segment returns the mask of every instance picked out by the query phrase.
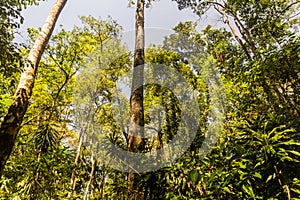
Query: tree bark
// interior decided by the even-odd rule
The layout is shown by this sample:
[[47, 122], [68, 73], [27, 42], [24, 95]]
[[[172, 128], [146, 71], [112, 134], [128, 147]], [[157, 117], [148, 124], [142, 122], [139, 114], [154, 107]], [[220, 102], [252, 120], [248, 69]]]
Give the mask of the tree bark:
[[57, 20], [59, 16], [67, 1], [68, 0], [57, 0], [50, 12], [35, 42], [29, 53], [29, 54], [24, 64], [24, 69], [21, 75], [20, 81], [14, 96], [13, 102], [9, 108], [7, 115], [5, 116], [0, 129], [0, 177], [2, 176], [3, 170], [10, 155], [13, 149], [17, 135], [21, 126], [23, 118], [25, 114], [28, 107], [34, 85], [37, 69], [46, 45], [48, 42], [51, 36]]
[[95, 170], [97, 163], [97, 159], [95, 159], [93, 154], [92, 152], [91, 159], [91, 170], [89, 180], [86, 186], [85, 192], [84, 195], [84, 200], [88, 200], [90, 187], [92, 184], [93, 180], [95, 177]]
[[[79, 166], [78, 165], [78, 162], [80, 157], [81, 149], [83, 142], [83, 132], [81, 132], [79, 136], [79, 143], [77, 148], [76, 153], [74, 164], [75, 167]], [[75, 175], [76, 167], [73, 171], [71, 175], [71, 187], [73, 194], [71, 194], [75, 199], [76, 195], [76, 173]]]
[[[131, 95], [130, 102], [130, 124], [128, 138], [128, 151], [135, 152], [139, 152], [142, 150], [143, 146], [144, 124], [144, 119], [143, 96], [143, 84], [144, 62], [144, 48], [145, 44], [144, 27], [144, 16], [145, 0], [137, 0], [136, 16], [136, 31], [134, 59], [133, 78]], [[139, 199], [138, 182], [137, 184], [135, 180], [135, 176], [133, 173], [129, 173], [127, 179], [128, 177], [128, 187], [130, 199]]]

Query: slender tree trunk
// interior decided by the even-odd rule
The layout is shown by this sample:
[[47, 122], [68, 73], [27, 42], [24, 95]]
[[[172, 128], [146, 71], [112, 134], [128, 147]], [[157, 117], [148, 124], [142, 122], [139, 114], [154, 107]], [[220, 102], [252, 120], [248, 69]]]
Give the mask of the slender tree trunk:
[[[79, 141], [74, 162], [75, 169], [73, 171], [71, 175], [71, 189], [70, 196], [74, 195], [73, 196], [73, 198], [76, 198], [77, 194], [76, 193], [76, 185], [77, 181], [76, 172], [77, 169], [75, 168], [78, 166], [81, 153], [81, 151], [83, 144], [84, 134], [86, 133], [89, 126], [90, 125], [88, 121], [90, 120], [87, 120], [87, 122], [85, 122], [82, 124], [80, 124], [81, 130], [79, 134]], [[94, 113], [91, 115], [93, 107], [94, 106], [89, 106], [87, 112], [88, 114], [87, 119], [92, 119], [93, 117], [94, 119]], [[80, 121], [82, 121], [81, 119]]]
[[93, 154], [92, 152], [91, 161], [91, 170], [89, 180], [86, 187], [84, 196], [84, 200], [88, 200], [89, 193], [90, 187], [92, 184], [92, 182], [95, 176], [95, 170], [97, 162], [97, 159], [95, 159]]
[[66, 4], [67, 0], [57, 0], [50, 12], [33, 46], [30, 51], [26, 61], [24, 65], [24, 70], [21, 75], [20, 81], [14, 96], [14, 99], [1, 125], [0, 132], [0, 178], [2, 175], [2, 173], [8, 159], [13, 149], [17, 135], [22, 123], [22, 121], [28, 107], [34, 85], [35, 77], [41, 57], [44, 51], [45, 47], [49, 40], [54, 28], [59, 15]]
[[249, 54], [248, 50], [243, 42], [238, 35], [234, 27], [229, 20], [227, 15], [226, 15], [225, 11], [220, 8], [219, 5], [214, 5], [214, 7], [216, 10], [217, 11], [222, 15], [223, 15], [224, 19], [224, 23], [228, 25], [230, 29], [232, 34], [235, 38], [236, 40], [241, 46], [244, 52], [249, 60], [251, 59], [251, 55]]
[[[136, 17], [136, 33], [135, 44], [134, 61], [133, 76], [132, 89], [130, 101], [130, 124], [128, 138], [128, 150], [132, 152], [138, 152], [142, 150], [143, 146], [143, 140], [142, 140], [144, 133], [144, 119], [143, 96], [143, 84], [144, 62], [144, 48], [145, 44], [144, 27], [144, 14], [145, 0], [137, 0]], [[135, 180], [135, 177], [133, 173], [128, 173], [128, 190], [130, 199], [139, 199], [138, 186]]]
[[100, 190], [101, 188], [101, 193], [99, 194], [101, 194], [100, 198], [103, 199], [104, 191], [105, 182], [106, 174], [107, 174], [106, 169], [102, 169], [103, 171], [103, 173], [101, 181], [101, 185]]
[[[81, 132], [79, 138], [79, 143], [77, 148], [76, 155], [74, 163], [75, 167], [77, 167], [78, 166], [78, 162], [80, 157], [81, 149], [83, 141], [83, 135]], [[74, 169], [71, 175], [71, 185], [72, 193], [74, 194], [71, 194], [75, 199], [76, 195], [76, 177], [75, 173], [76, 169]]]

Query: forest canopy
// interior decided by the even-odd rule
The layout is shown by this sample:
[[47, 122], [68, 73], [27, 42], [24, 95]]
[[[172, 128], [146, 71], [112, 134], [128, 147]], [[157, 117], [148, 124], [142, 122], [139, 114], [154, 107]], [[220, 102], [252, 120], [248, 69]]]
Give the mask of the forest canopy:
[[209, 12], [215, 12], [223, 26], [217, 28], [211, 23], [201, 30], [195, 21], [180, 21], [160, 44], [145, 45], [145, 36], [147, 29], [144, 25], [145, 17], [144, 10], [152, 6], [159, 6], [160, 2], [138, 0], [129, 2], [130, 6], [136, 8], [135, 19], [135, 48], [132, 52], [123, 39], [123, 26], [112, 17], [94, 16], [79, 16], [80, 23], [68, 30], [61, 26], [53, 33], [56, 22], [66, 3], [71, 4], [75, 2], [64, 0], [56, 0], [43, 27], [29, 27], [26, 40], [18, 43], [14, 40], [15, 33], [23, 22], [22, 10], [34, 4], [38, 5], [40, 1], [22, 0], [0, 2], [0, 163], [0, 199], [190, 199], [299, 199], [300, 193], [300, 21], [300, 2], [296, 0], [237, 0], [171, 0], [177, 3], [179, 10], [191, 9], [200, 19]]

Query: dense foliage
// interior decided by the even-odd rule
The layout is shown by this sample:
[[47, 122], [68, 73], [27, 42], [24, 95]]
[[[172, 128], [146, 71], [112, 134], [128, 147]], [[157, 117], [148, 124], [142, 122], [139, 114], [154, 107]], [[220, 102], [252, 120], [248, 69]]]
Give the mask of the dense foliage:
[[21, 11], [28, 6], [34, 4], [38, 5], [40, 0], [11, 0], [9, 1], [2, 1], [0, 4], [0, 49], [1, 53], [0, 58], [0, 70], [1, 74], [5, 75], [6, 77], [11, 75], [12, 72], [19, 70], [20, 60], [18, 48], [19, 45], [13, 42], [14, 36], [17, 30], [23, 22], [23, 18], [21, 14]]
[[[299, 199], [300, 191], [300, 53], [299, 16], [299, 1], [271, 0], [257, 1], [212, 1], [176, 0], [180, 9], [189, 7], [200, 16], [210, 9], [215, 9], [224, 23], [224, 28], [215, 28], [210, 25], [198, 32], [196, 23], [188, 21], [180, 23], [173, 29], [173, 33], [165, 38], [161, 46], [151, 45], [147, 48], [145, 58], [147, 64], [157, 64], [177, 70], [185, 79], [196, 94], [201, 116], [198, 120], [199, 126], [196, 136], [189, 149], [172, 165], [154, 172], [137, 175], [134, 180], [139, 183], [137, 189], [145, 199]], [[51, 38], [41, 62], [30, 106], [23, 121], [16, 145], [0, 180], [0, 199], [128, 199], [127, 174], [111, 168], [100, 159], [102, 155], [85, 140], [87, 135], [97, 141], [105, 137], [121, 148], [126, 149], [126, 136], [129, 124], [127, 116], [114, 116], [115, 87], [132, 66], [132, 54], [121, 41], [122, 27], [112, 19], [102, 20], [89, 16], [80, 17], [82, 24], [70, 30], [62, 29]], [[146, 85], [144, 89], [145, 129], [150, 136], [145, 142], [143, 152], [153, 152], [168, 145], [178, 130], [181, 114], [181, 107], [172, 91], [158, 85]], [[20, 49], [20, 54], [11, 54], [13, 33], [8, 31], [18, 27], [16, 19], [22, 19], [19, 9], [35, 2], [29, 1], [5, 1], [0, 3], [1, 13], [1, 40], [0, 75], [0, 122], [11, 102], [13, 91], [17, 84], [19, 72], [13, 70], [12, 65], [28, 54], [29, 44]], [[202, 154], [202, 143], [212, 123], [211, 112], [221, 119], [220, 110], [216, 111], [213, 107], [220, 104], [226, 110], [223, 125], [214, 129], [220, 132], [219, 140], [207, 155]], [[38, 31], [33, 28], [28, 30], [30, 39], [34, 41]], [[226, 101], [216, 101], [216, 94], [226, 94]], [[128, 107], [120, 104], [120, 111], [129, 112]], [[160, 124], [160, 129], [153, 128], [153, 124]], [[219, 79], [214, 79], [213, 74], [220, 74]]]

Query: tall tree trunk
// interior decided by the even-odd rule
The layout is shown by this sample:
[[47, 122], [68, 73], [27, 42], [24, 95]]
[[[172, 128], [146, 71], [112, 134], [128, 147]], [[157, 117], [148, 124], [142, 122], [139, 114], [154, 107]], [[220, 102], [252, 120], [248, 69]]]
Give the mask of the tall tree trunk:
[[19, 84], [15, 93], [13, 101], [4, 120], [1, 125], [0, 132], [0, 177], [2, 176], [2, 172], [11, 153], [24, 116], [28, 107], [34, 85], [35, 77], [41, 57], [44, 51], [45, 47], [49, 40], [54, 28], [59, 15], [66, 4], [67, 0], [57, 0], [50, 12], [33, 46], [30, 51], [26, 61], [24, 64], [24, 71], [22, 72]]
[[[84, 200], [88, 200], [90, 187], [92, 186], [92, 188], [93, 188], [92, 183], [95, 177], [95, 171], [97, 163], [97, 159], [95, 159], [93, 154], [92, 152], [91, 159], [91, 170], [89, 180], [86, 186], [85, 192], [84, 195]], [[93, 191], [93, 189], [91, 190]]]
[[[128, 138], [128, 150], [132, 152], [138, 152], [142, 150], [143, 146], [143, 140], [142, 140], [144, 133], [144, 119], [143, 96], [143, 84], [144, 62], [144, 48], [145, 44], [144, 27], [144, 16], [145, 0], [137, 0], [136, 17], [136, 31], [134, 59], [133, 78], [131, 95], [130, 102], [130, 124]], [[128, 187], [130, 199], [139, 199], [138, 186], [135, 180], [135, 177], [133, 173], [128, 173]]]
[[[78, 165], [79, 160], [81, 151], [81, 149], [83, 142], [83, 132], [81, 132], [79, 136], [79, 143], [77, 148], [74, 164], [76, 168]], [[77, 169], [75, 168], [72, 173], [71, 176], [71, 184], [72, 194], [69, 195], [73, 195], [74, 198], [76, 198], [76, 175], [75, 173]]]

